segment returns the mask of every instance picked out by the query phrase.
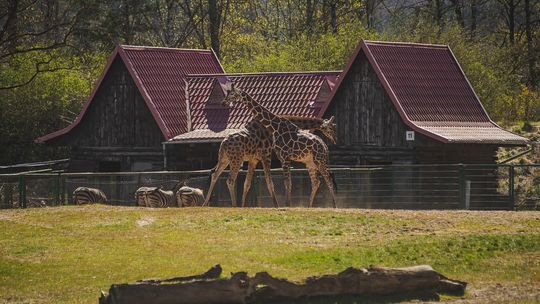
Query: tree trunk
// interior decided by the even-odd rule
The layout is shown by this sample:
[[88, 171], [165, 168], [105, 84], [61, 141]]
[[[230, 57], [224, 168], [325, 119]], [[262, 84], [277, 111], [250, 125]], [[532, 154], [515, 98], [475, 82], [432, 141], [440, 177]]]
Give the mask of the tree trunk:
[[165, 11], [166, 16], [165, 18], [164, 33], [163, 38], [165, 46], [171, 47], [175, 47], [174, 42], [174, 23], [175, 19], [174, 19], [178, 12], [177, 13], [176, 5], [177, 5], [176, 1], [172, 0], [167, 0], [165, 4], [166, 6], [166, 13]]
[[517, 4], [520, 0], [499, 0], [503, 7], [503, 12], [508, 30], [509, 31], [508, 36], [509, 42], [511, 46], [513, 46], [515, 42], [515, 15]]
[[376, 0], [365, 0], [366, 24], [368, 29], [373, 29], [374, 25], [374, 16], [376, 4]]
[[514, 0], [509, 0], [508, 18], [509, 36], [510, 44], [514, 46], [515, 38], [515, 9]]
[[477, 4], [476, 0], [471, 0], [470, 5], [470, 10], [471, 14], [470, 18], [471, 20], [470, 31], [470, 35], [472, 39], [473, 37], [474, 39], [476, 30], [477, 24]]
[[306, 0], [306, 14], [305, 29], [308, 31], [312, 31], [314, 15], [314, 1], [312, 0]]
[[18, 34], [18, 11], [19, 9], [18, 4], [19, 0], [8, 0], [8, 6], [7, 19], [5, 22], [4, 26], [0, 31], [0, 41], [3, 40], [6, 42], [6, 48], [8, 51], [10, 53], [15, 51], [17, 47], [17, 39], [15, 38]]
[[431, 16], [432, 14], [433, 19], [440, 28], [443, 24], [443, 3], [441, 3], [441, 0], [428, 0], [428, 6]]
[[332, 32], [335, 33], [339, 32], [338, 31], [337, 14], [337, 1], [333, 0], [329, 2], [330, 18], [330, 23], [332, 28]]
[[525, 0], [525, 19], [526, 41], [528, 61], [528, 83], [534, 88], [536, 88], [537, 84], [535, 65], [536, 65], [536, 59], [535, 55], [533, 51], [533, 34], [531, 22], [531, 9], [530, 0]]
[[132, 17], [131, 16], [131, 12], [130, 8], [131, 4], [128, 0], [124, 0], [123, 3], [123, 7], [124, 5], [122, 12], [123, 16], [122, 33], [123, 42], [126, 44], [131, 44], [132, 42], [132, 34], [131, 21]]
[[451, 0], [452, 5], [454, 9], [454, 11], [455, 17], [458, 22], [463, 29], [465, 26], [465, 25], [462, 13], [462, 5], [460, 1], [461, 0]]
[[300, 284], [283, 279], [275, 278], [265, 272], [261, 272], [252, 277], [248, 276], [246, 272], [239, 272], [232, 274], [231, 278], [219, 279], [221, 268], [218, 264], [202, 275], [194, 277], [182, 277], [164, 281], [156, 280], [146, 280], [132, 284], [112, 285], [108, 294], [102, 293], [99, 304], [120, 304], [127, 303], [134, 304], [151, 303], [155, 304], [190, 303], [269, 303], [293, 301], [300, 303], [307, 300], [318, 299], [334, 300], [345, 297], [349, 299], [360, 296], [368, 296], [376, 298], [398, 300], [410, 300], [414, 299], [429, 300], [438, 300], [438, 293], [457, 295], [463, 295], [466, 287], [466, 283], [448, 279], [437, 272], [427, 265], [404, 268], [383, 268], [373, 267], [357, 269], [351, 267], [335, 275], [326, 275], [319, 277], [310, 277]]
[[220, 58], [220, 42], [219, 37], [220, 21], [220, 17], [217, 0], [208, 0], [209, 9], [208, 7], [209, 19], [209, 32], [210, 36], [211, 46], [215, 53], [218, 58]]

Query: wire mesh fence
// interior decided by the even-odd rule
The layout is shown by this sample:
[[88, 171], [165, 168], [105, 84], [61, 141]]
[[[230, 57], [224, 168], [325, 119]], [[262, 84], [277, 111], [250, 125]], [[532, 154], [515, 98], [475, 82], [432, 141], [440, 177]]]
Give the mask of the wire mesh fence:
[[[336, 199], [339, 208], [438, 209], [540, 209], [540, 165], [389, 165], [352, 168], [331, 168], [337, 188]], [[173, 189], [178, 183], [186, 181], [188, 186], [208, 190], [210, 171], [177, 171], [173, 172], [76, 173], [21, 173], [0, 175], [0, 208], [14, 208], [37, 207], [73, 204], [72, 193], [78, 187], [83, 186], [101, 189], [108, 196], [108, 203], [113, 205], [136, 206], [135, 191], [140, 187], [161, 187], [165, 189]], [[311, 182], [305, 169], [292, 169], [292, 207], [306, 207], [311, 191]], [[247, 200], [247, 206], [272, 207], [273, 205], [262, 171], [256, 170]], [[210, 200], [212, 206], [231, 206], [229, 191], [226, 182], [228, 175], [226, 170], [218, 181]], [[282, 170], [272, 170], [272, 177], [278, 201], [282, 207], [285, 202], [285, 195]], [[327, 186], [322, 179], [313, 207], [332, 207], [332, 201]], [[236, 191], [239, 202], [242, 195], [245, 171], [238, 175]]]

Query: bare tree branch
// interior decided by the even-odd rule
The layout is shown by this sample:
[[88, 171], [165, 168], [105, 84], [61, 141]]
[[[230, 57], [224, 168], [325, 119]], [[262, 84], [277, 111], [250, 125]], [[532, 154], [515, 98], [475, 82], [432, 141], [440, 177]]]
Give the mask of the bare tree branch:
[[0, 90], [8, 90], [25, 86], [31, 83], [40, 73], [49, 72], [53, 72], [61, 70], [72, 70], [75, 68], [71, 67], [60, 67], [46, 68], [42, 68], [43, 65], [45, 65], [49, 64], [52, 60], [53, 59], [50, 59], [46, 61], [42, 61], [35, 63], [35, 70], [31, 77], [24, 81], [23, 82], [11, 85], [4, 86], [0, 86]]

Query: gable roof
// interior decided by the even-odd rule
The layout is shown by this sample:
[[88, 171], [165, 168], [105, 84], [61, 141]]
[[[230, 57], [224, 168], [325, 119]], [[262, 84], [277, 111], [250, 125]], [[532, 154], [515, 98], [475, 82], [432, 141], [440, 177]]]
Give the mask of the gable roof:
[[44, 142], [67, 133], [80, 123], [115, 58], [119, 56], [125, 65], [166, 140], [187, 131], [185, 80], [186, 74], [201, 73], [224, 73], [222, 66], [212, 50], [182, 49], [140, 46], [118, 45], [110, 56], [101, 75], [97, 81], [81, 112], [71, 125], [65, 128], [38, 138], [36, 142]]
[[433, 139], [446, 143], [469, 143], [514, 144], [522, 145], [528, 143], [527, 139], [502, 129], [490, 119], [488, 115], [450, 48], [446, 45], [419, 44], [411, 43], [367, 41], [362, 40], [357, 47], [339, 78], [335, 89], [328, 103], [323, 106], [321, 116], [333, 100], [335, 95], [360, 53], [365, 55], [398, 112], [404, 123], [412, 129]]
[[219, 103], [225, 96], [224, 87], [230, 82], [234, 82], [236, 86], [249, 94], [266, 108], [278, 115], [313, 117], [318, 116], [322, 106], [326, 103], [334, 86], [340, 71], [329, 71], [325, 72], [297, 72], [275, 73], [228, 74], [206, 75], [192, 75], [187, 77], [188, 95], [190, 107], [190, 118], [191, 125], [190, 132], [176, 136], [172, 141], [192, 141], [209, 139], [218, 140], [239, 129], [252, 120], [252, 116], [248, 109], [241, 105], [234, 105], [230, 108], [223, 107]]

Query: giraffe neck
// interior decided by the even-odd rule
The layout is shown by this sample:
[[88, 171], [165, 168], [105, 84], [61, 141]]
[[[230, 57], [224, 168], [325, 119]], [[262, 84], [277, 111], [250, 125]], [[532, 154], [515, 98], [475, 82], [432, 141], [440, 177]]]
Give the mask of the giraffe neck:
[[248, 108], [252, 114], [255, 120], [257, 120], [262, 126], [273, 134], [276, 134], [280, 132], [280, 128], [282, 128], [285, 126], [289, 127], [293, 125], [286, 119], [281, 118], [265, 108], [254, 100], [251, 96], [244, 92], [242, 95], [244, 99], [244, 103]]
[[284, 118], [288, 120], [297, 126], [301, 129], [306, 130], [312, 130], [319, 129], [322, 125], [324, 122], [324, 120], [320, 118], [311, 117], [289, 116], [282, 116], [282, 118]]

